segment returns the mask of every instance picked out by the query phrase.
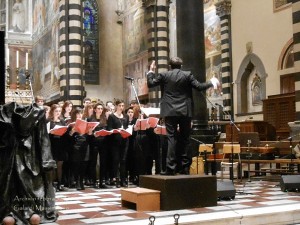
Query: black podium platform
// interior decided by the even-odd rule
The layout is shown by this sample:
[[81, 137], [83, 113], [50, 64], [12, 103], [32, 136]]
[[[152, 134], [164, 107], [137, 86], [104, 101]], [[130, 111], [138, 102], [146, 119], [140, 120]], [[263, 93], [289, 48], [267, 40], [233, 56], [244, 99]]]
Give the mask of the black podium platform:
[[160, 198], [161, 206], [161, 210], [172, 210], [203, 207], [216, 206], [217, 204], [217, 182], [215, 176], [203, 175], [179, 175], [173, 176], [151, 175], [140, 176], [139, 183], [140, 187], [152, 189], [157, 190], [161, 192]]

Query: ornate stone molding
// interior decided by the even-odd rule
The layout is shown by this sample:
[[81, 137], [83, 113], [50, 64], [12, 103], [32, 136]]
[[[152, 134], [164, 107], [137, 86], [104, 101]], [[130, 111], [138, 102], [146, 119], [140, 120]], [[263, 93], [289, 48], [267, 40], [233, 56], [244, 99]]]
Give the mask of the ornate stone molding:
[[[151, 6], [155, 6], [157, 4], [157, 0], [142, 0], [142, 6], [146, 8], [150, 7]], [[166, 4], [169, 5], [172, 3], [172, 0], [166, 0]]]
[[231, 0], [221, 0], [215, 4], [216, 10], [217, 15], [220, 17], [228, 15], [232, 14], [231, 13]]
[[31, 90], [24, 90], [10, 89], [6, 89], [5, 92], [5, 101], [6, 103], [11, 102], [17, 102], [18, 104], [27, 105], [31, 104], [33, 99], [32, 93]]

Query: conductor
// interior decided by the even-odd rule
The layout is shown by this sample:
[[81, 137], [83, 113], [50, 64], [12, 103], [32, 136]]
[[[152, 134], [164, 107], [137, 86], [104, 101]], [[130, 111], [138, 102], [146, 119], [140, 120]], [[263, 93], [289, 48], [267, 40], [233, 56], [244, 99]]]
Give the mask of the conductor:
[[189, 137], [190, 139], [191, 126], [193, 107], [193, 101], [192, 90], [193, 88], [199, 91], [202, 91], [214, 86], [211, 82], [205, 83], [201, 83], [195, 79], [191, 72], [181, 70], [182, 64], [183, 62], [181, 58], [177, 57], [173, 57], [169, 61], [170, 70], [159, 74], [155, 75], [155, 70], [156, 66], [155, 61], [153, 61], [147, 74], [147, 84], [148, 88], [154, 87], [160, 85], [162, 94], [160, 107], [161, 109], [161, 117], [165, 118], [165, 122], [167, 133], [167, 138], [168, 146], [166, 162], [166, 171], [162, 172], [161, 175], [175, 175], [177, 172], [188, 175], [191, 163], [191, 159], [188, 155]]

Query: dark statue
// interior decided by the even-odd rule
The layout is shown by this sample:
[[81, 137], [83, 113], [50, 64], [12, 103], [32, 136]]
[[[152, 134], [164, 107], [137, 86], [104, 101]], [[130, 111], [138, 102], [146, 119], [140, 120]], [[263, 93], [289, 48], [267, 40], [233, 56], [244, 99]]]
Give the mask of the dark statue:
[[8, 215], [14, 217], [18, 224], [27, 224], [30, 217], [34, 214], [40, 215], [41, 223], [54, 222], [57, 218], [57, 214], [55, 210], [55, 193], [52, 184], [51, 175], [56, 164], [52, 157], [50, 142], [46, 126], [45, 112], [35, 104], [24, 106], [13, 102], [0, 106], [0, 222]]

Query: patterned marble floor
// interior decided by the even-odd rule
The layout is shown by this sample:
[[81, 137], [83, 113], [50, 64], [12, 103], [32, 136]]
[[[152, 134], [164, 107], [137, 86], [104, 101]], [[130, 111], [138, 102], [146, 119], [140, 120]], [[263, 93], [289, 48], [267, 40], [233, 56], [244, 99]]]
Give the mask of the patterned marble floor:
[[47, 225], [62, 225], [97, 224], [102, 225], [106, 224], [115, 225], [133, 225], [137, 224], [142, 225], [152, 225], [157, 224], [161, 225], [174, 224], [254, 224], [295, 224], [300, 223], [300, 192], [283, 192], [280, 188], [279, 182], [261, 181], [254, 181], [250, 182], [235, 183], [235, 188], [237, 192], [234, 200], [219, 200], [216, 207], [209, 207], [188, 209], [169, 211], [149, 212], [138, 212], [132, 209], [125, 208], [121, 206], [121, 198], [120, 189], [101, 189], [87, 188], [83, 191], [78, 191], [74, 189], [69, 189], [68, 191], [56, 193], [56, 207], [59, 213], [59, 217], [57, 221]]

